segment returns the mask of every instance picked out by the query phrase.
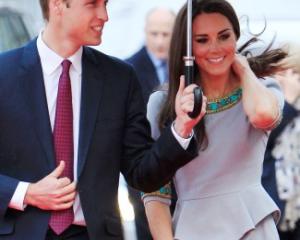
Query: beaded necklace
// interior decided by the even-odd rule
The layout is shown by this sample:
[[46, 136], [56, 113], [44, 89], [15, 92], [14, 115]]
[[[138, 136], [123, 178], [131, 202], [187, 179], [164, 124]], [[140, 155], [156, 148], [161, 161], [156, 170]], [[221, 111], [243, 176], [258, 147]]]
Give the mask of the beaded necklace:
[[206, 114], [210, 114], [219, 112], [227, 109], [232, 107], [233, 106], [238, 103], [242, 96], [242, 89], [240, 88], [238, 88], [234, 90], [234, 91], [223, 97], [222, 98], [208, 99], [206, 111]]

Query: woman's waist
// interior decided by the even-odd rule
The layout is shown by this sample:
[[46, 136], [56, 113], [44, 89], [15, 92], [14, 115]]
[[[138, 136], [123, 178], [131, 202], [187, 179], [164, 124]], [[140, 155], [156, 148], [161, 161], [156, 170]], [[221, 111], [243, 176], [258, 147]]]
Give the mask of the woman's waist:
[[176, 181], [175, 184], [178, 197], [179, 200], [188, 200], [205, 198], [229, 194], [233, 194], [245, 191], [249, 189], [256, 188], [262, 188], [261, 182], [259, 180], [253, 181], [241, 181], [237, 180], [234, 182], [227, 181], [218, 183], [218, 181], [208, 182], [204, 184], [190, 183], [191, 184], [181, 184]]
[[200, 173], [197, 176], [195, 172], [191, 174], [191, 171], [185, 171], [184, 169], [177, 171], [176, 176], [175, 174], [174, 182], [178, 196], [186, 196], [190, 198], [196, 197], [200, 198], [210, 196], [230, 193], [235, 192], [242, 191], [250, 186], [261, 186], [261, 170], [254, 164], [253, 166], [249, 166], [242, 168], [238, 168], [234, 166], [223, 171], [215, 169], [214, 171], [209, 171]]
[[[173, 219], [175, 235], [178, 239], [185, 239], [186, 233], [190, 233], [195, 238], [188, 238], [191, 239], [197, 239], [197, 236], [201, 236], [205, 239], [217, 239], [215, 236], [220, 236], [218, 239], [240, 239], [244, 234], [252, 229], [254, 229], [257, 224], [268, 215], [272, 214], [275, 220], [278, 221], [280, 213], [276, 205], [259, 183], [255, 185], [247, 186], [242, 190], [231, 192], [215, 193], [215, 195], [185, 196], [180, 196], [177, 203]], [[197, 226], [197, 228], [193, 227], [190, 226]], [[208, 221], [210, 224], [206, 225]]]

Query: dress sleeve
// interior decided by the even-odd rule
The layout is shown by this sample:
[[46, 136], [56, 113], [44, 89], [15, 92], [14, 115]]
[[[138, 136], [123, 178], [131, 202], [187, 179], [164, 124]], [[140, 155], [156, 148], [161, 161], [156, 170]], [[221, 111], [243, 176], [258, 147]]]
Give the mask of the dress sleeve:
[[151, 134], [153, 139], [156, 140], [157, 140], [160, 135], [160, 131], [158, 121], [159, 123], [159, 118], [161, 109], [165, 101], [167, 96], [167, 92], [165, 91], [157, 91], [150, 95], [149, 100], [147, 106], [147, 118], [150, 123], [151, 129]]
[[148, 202], [154, 201], [158, 201], [161, 202], [170, 206], [171, 204], [171, 197], [172, 195], [171, 184], [169, 183], [162, 187], [158, 190], [154, 192], [148, 193], [142, 193], [141, 196], [145, 206]]
[[284, 96], [278, 83], [275, 79], [269, 77], [262, 80], [262, 82], [266, 87], [272, 91], [275, 96], [277, 100], [278, 113], [277, 116], [272, 123], [267, 126], [264, 127], [264, 130], [268, 131], [273, 129], [277, 127], [280, 123], [282, 119], [283, 114], [284, 100]]

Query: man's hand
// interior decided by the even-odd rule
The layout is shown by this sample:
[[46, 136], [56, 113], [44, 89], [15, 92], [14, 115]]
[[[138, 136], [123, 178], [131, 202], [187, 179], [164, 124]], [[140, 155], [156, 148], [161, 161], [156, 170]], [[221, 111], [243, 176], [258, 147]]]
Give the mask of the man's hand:
[[188, 113], [193, 111], [194, 105], [194, 95], [193, 90], [198, 86], [194, 84], [189, 85], [185, 89], [185, 83], [184, 76], [180, 76], [180, 84], [179, 89], [176, 96], [175, 110], [177, 116], [175, 120], [174, 128], [177, 134], [183, 138], [187, 138], [191, 135], [193, 127], [200, 121], [205, 114], [206, 110], [207, 99], [204, 95], [203, 97], [202, 108], [198, 116], [194, 119], [190, 118], [188, 115]]
[[45, 177], [39, 181], [35, 183], [30, 184], [28, 188], [25, 196], [24, 203], [30, 205], [37, 207], [44, 210], [61, 210], [70, 208], [73, 205], [76, 193], [76, 186], [74, 182], [71, 183], [70, 179], [66, 177], [59, 178], [63, 171], [65, 167], [65, 162], [61, 161], [59, 165], [55, 170]]

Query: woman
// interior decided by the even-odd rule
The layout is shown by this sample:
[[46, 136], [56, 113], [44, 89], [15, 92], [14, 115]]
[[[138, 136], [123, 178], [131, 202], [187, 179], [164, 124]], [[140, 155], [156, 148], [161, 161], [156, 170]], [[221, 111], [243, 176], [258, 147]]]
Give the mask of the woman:
[[[163, 239], [196, 240], [241, 240], [268, 240], [279, 239], [275, 223], [279, 217], [279, 211], [276, 205], [261, 186], [262, 163], [269, 133], [280, 122], [284, 100], [276, 82], [267, 76], [271, 75], [281, 68], [279, 61], [286, 57], [286, 53], [280, 50], [267, 50], [257, 57], [246, 57], [238, 53], [236, 43], [240, 36], [240, 29], [238, 19], [231, 5], [224, 0], [195, 0], [193, 4], [193, 53], [196, 62], [195, 73], [196, 83], [200, 85], [207, 100], [206, 114], [194, 129], [194, 136], [199, 140], [199, 155], [192, 161], [177, 171], [174, 177], [174, 183], [178, 197], [176, 208], [173, 218], [173, 230], [169, 211], [170, 197], [170, 189], [168, 185], [154, 193], [148, 193], [143, 196], [148, 220], [152, 234], [155, 240]], [[156, 92], [150, 98], [148, 105], [148, 117], [152, 125], [152, 132], [154, 139], [158, 136], [161, 130], [175, 118], [174, 108], [180, 76], [183, 72], [182, 59], [185, 54], [186, 6], [183, 6], [177, 17], [172, 38], [170, 52], [170, 79], [169, 90]], [[244, 50], [257, 38], [253, 38], [239, 49]], [[191, 105], [183, 107], [186, 111], [191, 111]]]

